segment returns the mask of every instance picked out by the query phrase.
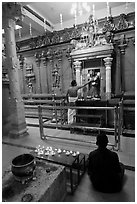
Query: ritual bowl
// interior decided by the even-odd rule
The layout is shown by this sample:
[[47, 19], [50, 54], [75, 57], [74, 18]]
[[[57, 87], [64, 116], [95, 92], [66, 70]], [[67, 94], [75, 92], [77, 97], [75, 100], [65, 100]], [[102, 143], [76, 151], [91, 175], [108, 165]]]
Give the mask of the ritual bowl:
[[30, 178], [33, 174], [34, 170], [36, 166], [36, 164], [34, 156], [30, 154], [24, 154], [20, 155], [16, 157], [12, 160], [11, 170], [14, 176], [19, 177], [29, 177], [30, 175]]

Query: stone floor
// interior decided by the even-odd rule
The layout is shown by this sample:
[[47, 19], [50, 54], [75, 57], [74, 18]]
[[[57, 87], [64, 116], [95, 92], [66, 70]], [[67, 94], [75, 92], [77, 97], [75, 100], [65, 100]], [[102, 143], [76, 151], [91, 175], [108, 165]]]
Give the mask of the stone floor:
[[[95, 138], [91, 136], [83, 135], [70, 134], [70, 132], [66, 130], [50, 129], [45, 130], [46, 134], [51, 135], [57, 137], [57, 136], [64, 137], [71, 138], [73, 139], [79, 137], [82, 141], [78, 142], [70, 140], [59, 139], [53, 138], [55, 139], [49, 137], [47, 140], [40, 140], [39, 128], [33, 127], [28, 126], [28, 131], [29, 135], [18, 139], [13, 139], [3, 136], [2, 153], [2, 174], [9, 165], [14, 157], [20, 154], [24, 153], [29, 152], [31, 147], [35, 147], [40, 144], [40, 145], [49, 146], [68, 149], [82, 152], [83, 153], [88, 153], [96, 148], [95, 144], [91, 144], [91, 140], [95, 141]], [[130, 170], [126, 169], [125, 176], [125, 183], [123, 189], [120, 193], [110, 194], [101, 193], [94, 190], [90, 182], [86, 173], [85, 174], [80, 183], [74, 194], [75, 195], [68, 195], [64, 201], [65, 202], [135, 202], [135, 171], [133, 171], [135, 167], [135, 143], [134, 138], [126, 138], [122, 137], [121, 140], [121, 151], [117, 152], [119, 156], [121, 162], [123, 162]], [[109, 138], [109, 140], [113, 140], [113, 138]]]

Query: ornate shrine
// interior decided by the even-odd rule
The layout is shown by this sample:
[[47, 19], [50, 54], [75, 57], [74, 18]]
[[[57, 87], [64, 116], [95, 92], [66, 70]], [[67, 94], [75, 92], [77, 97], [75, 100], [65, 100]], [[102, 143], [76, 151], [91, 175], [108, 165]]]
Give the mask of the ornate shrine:
[[[107, 35], [102, 37], [101, 35], [102, 35], [104, 31], [98, 27], [98, 23], [95, 21], [93, 21], [92, 15], [91, 15], [88, 22], [83, 26], [81, 35], [80, 40], [76, 41], [76, 40], [72, 42], [75, 46], [71, 53], [71, 56], [73, 60], [74, 67], [76, 71], [76, 80], [78, 84], [78, 85], [82, 85], [84, 81], [84, 83], [88, 80], [86, 76], [86, 79], [85, 76], [91, 69], [91, 68], [81, 67], [82, 63], [88, 60], [91, 65], [93, 59], [99, 60], [103, 58], [104, 64], [101, 65], [103, 66], [98, 67], [94, 67], [92, 66], [92, 69], [97, 69], [100, 74], [100, 97], [107, 100], [111, 99], [111, 66], [113, 58], [112, 56], [113, 54], [114, 48], [112, 42], [113, 41], [112, 37], [112, 33], [114, 29], [114, 24], [110, 24], [110, 28]], [[103, 90], [106, 90], [104, 94]], [[110, 21], [111, 23], [111, 18]], [[104, 66], [105, 63], [105, 68]]]

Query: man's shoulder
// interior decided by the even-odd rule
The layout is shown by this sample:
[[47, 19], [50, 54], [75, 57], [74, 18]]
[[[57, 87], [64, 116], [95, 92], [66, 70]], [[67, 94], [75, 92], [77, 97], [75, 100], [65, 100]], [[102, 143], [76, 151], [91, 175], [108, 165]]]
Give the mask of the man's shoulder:
[[107, 150], [112, 157], [118, 157], [118, 154], [115, 152], [111, 150], [107, 149]]
[[[112, 155], [112, 156], [117, 157], [118, 156], [117, 153], [106, 148], [105, 151], [106, 153]], [[97, 149], [92, 151], [89, 153], [89, 157], [90, 156], [96, 155], [102, 153], [98, 150], [100, 149]]]
[[89, 153], [89, 157], [91, 157], [97, 154], [98, 154], [98, 149], [94, 150]]

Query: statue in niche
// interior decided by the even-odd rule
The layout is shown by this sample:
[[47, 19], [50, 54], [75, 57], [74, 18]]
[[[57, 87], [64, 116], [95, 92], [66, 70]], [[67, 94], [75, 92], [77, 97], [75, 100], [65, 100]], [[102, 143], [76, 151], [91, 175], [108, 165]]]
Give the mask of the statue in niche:
[[87, 89], [89, 89], [88, 93], [88, 97], [93, 98], [93, 99], [96, 98], [100, 98], [100, 72], [97, 72], [96, 74], [95, 70], [88, 70], [88, 74], [87, 77], [88, 75], [88, 80], [92, 80], [89, 84], [89, 88]]
[[94, 26], [93, 25], [89, 27], [89, 47], [95, 46], [94, 45], [94, 36], [95, 38], [94, 30]]
[[88, 27], [89, 41], [89, 47], [95, 46], [94, 45], [95, 31], [95, 27], [93, 19], [93, 15], [90, 15], [88, 21]]
[[54, 66], [53, 75], [53, 87], [59, 88], [60, 86], [60, 76], [58, 70], [57, 63], [55, 67]]
[[112, 32], [109, 31], [105, 33], [105, 39], [107, 43], [112, 43], [113, 41], [113, 36], [114, 36]]
[[26, 83], [29, 89], [29, 93], [32, 93], [33, 92], [33, 88], [35, 87], [33, 87], [35, 80], [35, 75], [33, 69], [33, 64], [31, 63], [27, 63], [27, 61], [25, 65], [26, 69], [26, 73], [25, 77], [26, 79]]

